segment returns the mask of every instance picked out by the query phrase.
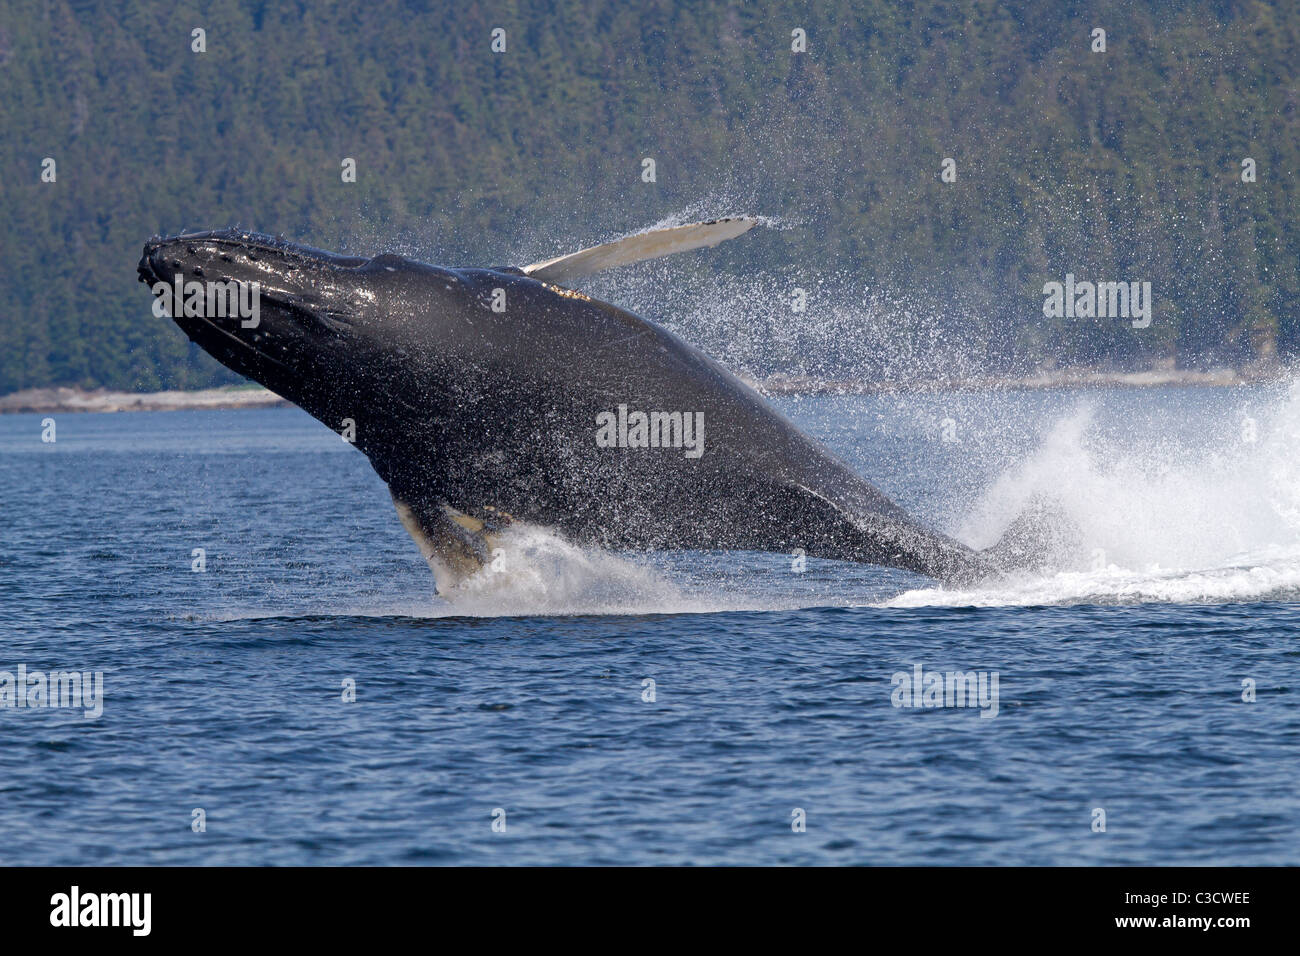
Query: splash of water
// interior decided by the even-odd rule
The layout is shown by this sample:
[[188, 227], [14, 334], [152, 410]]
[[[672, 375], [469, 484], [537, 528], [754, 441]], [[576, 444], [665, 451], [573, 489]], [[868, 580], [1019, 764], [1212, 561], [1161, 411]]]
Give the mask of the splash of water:
[[1245, 410], [1205, 421], [1203, 431], [1191, 440], [1176, 440], [1165, 433], [1095, 427], [1096, 408], [1085, 405], [1058, 421], [1040, 447], [1022, 463], [1007, 470], [987, 490], [957, 531], [958, 537], [979, 546], [987, 546], [1035, 495], [1053, 499], [1080, 533], [1078, 547], [1052, 574], [1015, 576], [968, 590], [929, 588], [908, 591], [889, 602], [890, 606], [1164, 602], [1195, 603], [1293, 599], [1300, 595], [1300, 464], [1294, 452], [1300, 437], [1300, 383], [1295, 383], [1273, 402], [1249, 413]]
[[654, 569], [598, 550], [582, 548], [545, 529], [522, 524], [510, 527], [501, 534], [496, 558], [445, 596], [455, 613], [477, 616], [540, 614], [658, 613], [682, 606], [686, 600], [679, 588]]

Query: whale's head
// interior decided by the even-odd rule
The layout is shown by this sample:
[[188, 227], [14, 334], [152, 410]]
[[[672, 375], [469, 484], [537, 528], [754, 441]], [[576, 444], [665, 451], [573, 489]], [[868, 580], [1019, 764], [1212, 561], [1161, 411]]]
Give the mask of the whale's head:
[[438, 316], [453, 302], [428, 302], [431, 297], [451, 295], [459, 287], [455, 273], [389, 254], [371, 258], [343, 256], [255, 233], [227, 230], [155, 238], [146, 243], [138, 268], [139, 278], [155, 292], [155, 314], [169, 316], [199, 345], [232, 370], [255, 380], [322, 418], [335, 397], [392, 379], [406, 357], [413, 316]]

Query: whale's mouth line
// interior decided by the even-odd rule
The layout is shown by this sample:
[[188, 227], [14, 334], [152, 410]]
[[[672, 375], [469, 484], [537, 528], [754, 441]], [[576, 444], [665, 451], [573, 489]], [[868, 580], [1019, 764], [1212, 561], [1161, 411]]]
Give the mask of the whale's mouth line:
[[291, 375], [296, 373], [293, 368], [224, 328], [208, 317], [200, 315], [194, 316], [169, 317], [184, 329], [183, 323], [197, 321], [202, 323], [206, 326], [250, 353], [258, 359], [266, 362]]
[[250, 352], [259, 359], [267, 362], [286, 372], [293, 374], [295, 370], [281, 361], [275, 358], [268, 353], [257, 348], [221, 326], [206, 316], [186, 317], [187, 318], [197, 318], [213, 330], [219, 333]]

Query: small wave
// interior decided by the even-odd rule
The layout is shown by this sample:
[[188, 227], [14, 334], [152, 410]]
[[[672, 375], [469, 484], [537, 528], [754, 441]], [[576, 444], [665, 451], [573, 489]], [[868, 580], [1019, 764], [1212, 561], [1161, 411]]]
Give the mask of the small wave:
[[1300, 598], [1300, 553], [1274, 564], [1247, 564], [1190, 571], [1153, 566], [1139, 571], [1113, 566], [1093, 571], [1064, 571], [1049, 575], [1011, 577], [976, 589], [921, 588], [907, 591], [879, 606], [902, 608], [922, 607], [1041, 606], [1083, 604], [1116, 605], [1151, 603], [1203, 604], [1294, 601]]

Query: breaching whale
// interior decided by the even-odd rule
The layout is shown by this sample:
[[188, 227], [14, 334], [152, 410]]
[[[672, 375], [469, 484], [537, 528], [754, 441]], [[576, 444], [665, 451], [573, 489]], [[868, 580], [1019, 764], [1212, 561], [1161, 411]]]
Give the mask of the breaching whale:
[[[497, 534], [514, 521], [555, 529], [573, 542], [611, 549], [748, 550], [793, 553], [908, 569], [947, 582], [964, 582], [1002, 570], [1024, 558], [1023, 534], [1008, 534], [997, 548], [980, 553], [916, 521], [722, 366], [661, 326], [563, 285], [589, 272], [716, 243], [744, 232], [755, 220], [737, 217], [653, 231], [523, 268], [444, 268], [395, 255], [343, 256], [254, 233], [226, 230], [150, 239], [137, 269], [181, 330], [225, 366], [264, 385], [355, 442], [388, 486], [400, 517], [446, 593], [493, 556]], [[254, 315], [214, 306], [213, 288], [223, 285], [257, 304]]]

